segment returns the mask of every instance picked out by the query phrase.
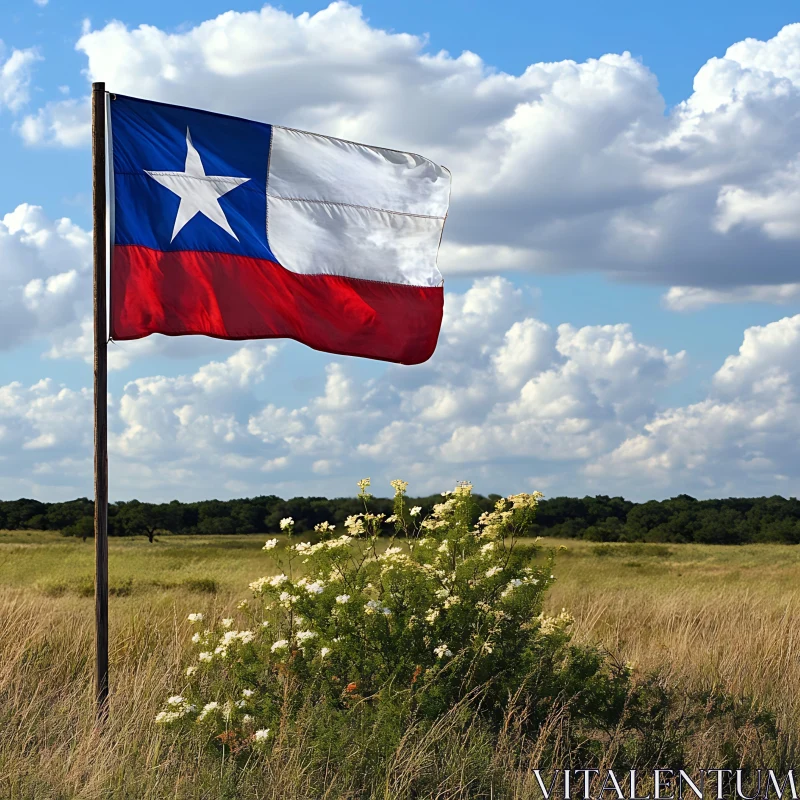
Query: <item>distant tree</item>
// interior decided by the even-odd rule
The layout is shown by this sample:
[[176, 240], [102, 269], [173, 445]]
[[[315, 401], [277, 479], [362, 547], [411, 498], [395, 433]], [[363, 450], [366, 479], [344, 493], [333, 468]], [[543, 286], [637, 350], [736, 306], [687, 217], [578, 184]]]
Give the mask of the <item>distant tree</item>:
[[156, 533], [160, 531], [168, 530], [169, 515], [164, 506], [134, 501], [119, 504], [114, 523], [116, 535], [128, 536], [145, 535], [151, 544], [154, 540]]
[[606, 519], [588, 527], [583, 533], [583, 538], [593, 541], [604, 542], [615, 542], [623, 539], [626, 530], [624, 522], [615, 516], [609, 516]]
[[80, 537], [84, 542], [89, 538], [94, 538], [94, 516], [83, 516], [72, 524], [62, 529], [62, 535], [72, 537]]
[[44, 516], [47, 530], [61, 530], [76, 523], [84, 517], [93, 517], [94, 511], [94, 502], [86, 498], [81, 498], [66, 502], [49, 504]]
[[[535, 520], [528, 525], [525, 534], [609, 541], [694, 542], [722, 544], [749, 542], [778, 542], [800, 544], [800, 503], [797, 498], [767, 497], [698, 500], [686, 493], [664, 500], [637, 504], [618, 496], [557, 497], [541, 500]], [[353, 496], [340, 498], [296, 497], [285, 500], [273, 495], [227, 500], [209, 500], [184, 503], [176, 500], [161, 504], [143, 503], [137, 500], [110, 504], [108, 511], [109, 536], [145, 535], [151, 542], [159, 531], [188, 534], [275, 533], [283, 517], [293, 517], [296, 530], [306, 532], [324, 520], [341, 528], [346, 518], [363, 510], [363, 501]], [[93, 501], [84, 497], [55, 504], [24, 498], [0, 502], [0, 529], [36, 529], [69, 531], [88, 531], [86, 519], [93, 519]], [[408, 507], [421, 506], [423, 518], [443, 499], [437, 495], [407, 499]], [[500, 496], [493, 494], [486, 496], [474, 495], [476, 514], [492, 510]], [[392, 500], [376, 497], [370, 503], [373, 513], [392, 514]]]

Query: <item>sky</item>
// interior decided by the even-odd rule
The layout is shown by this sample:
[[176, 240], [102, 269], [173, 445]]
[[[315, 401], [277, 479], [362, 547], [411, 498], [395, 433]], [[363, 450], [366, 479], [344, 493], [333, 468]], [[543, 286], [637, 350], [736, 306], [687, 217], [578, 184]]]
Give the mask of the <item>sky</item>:
[[318, 353], [292, 341], [224, 342], [197, 336], [110, 344], [109, 467], [111, 500], [354, 494], [358, 478], [371, 477], [375, 495], [388, 495], [391, 478], [409, 480], [412, 495], [443, 491], [466, 479], [484, 494], [540, 490], [547, 496], [609, 494], [640, 501], [686, 494], [698, 497], [796, 495], [800, 478], [800, 125], [800, 2], [543, 3], [454, 1], [287, 2], [272, 6], [241, 2], [19, 0], [0, 22], [0, 497], [56, 500], [92, 495], [91, 185], [88, 90], [91, 80], [104, 80], [110, 91], [192, 106], [423, 154], [453, 171], [453, 196], [438, 263], [445, 278], [445, 315], [437, 352], [425, 365], [406, 367]]

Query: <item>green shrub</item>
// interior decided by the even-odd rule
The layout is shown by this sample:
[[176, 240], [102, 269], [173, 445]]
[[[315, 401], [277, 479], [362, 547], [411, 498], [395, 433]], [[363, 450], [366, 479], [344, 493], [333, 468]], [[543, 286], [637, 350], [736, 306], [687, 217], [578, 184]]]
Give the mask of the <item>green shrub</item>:
[[[74, 594], [80, 597], [94, 597], [94, 579], [90, 576], [80, 576], [70, 580], [60, 579], [39, 581], [35, 587], [46, 596], [58, 597], [68, 594]], [[130, 578], [122, 580], [109, 582], [109, 594], [113, 596], [130, 596], [133, 590], [133, 580]]]
[[[637, 766], [679, 756], [686, 741], [708, 722], [707, 703], [699, 700], [691, 707], [655, 677], [634, 683], [631, 669], [594, 647], [571, 642], [569, 613], [548, 616], [541, 611], [545, 592], [553, 581], [552, 556], [534, 561], [538, 546], [520, 542], [535, 513], [539, 493], [510, 495], [477, 519], [469, 484], [457, 487], [420, 522], [418, 508], [407, 508], [405, 482], [395, 481], [394, 515], [369, 513], [368, 480], [360, 482], [365, 511], [346, 519], [344, 533], [325, 522], [316, 526], [317, 541], [292, 541], [293, 519], [280, 522], [290, 539], [278, 573], [251, 582], [252, 600], [240, 602], [236, 614], [204, 630], [202, 613], [188, 617], [198, 628], [192, 638], [198, 650], [181, 693], [169, 698], [155, 721], [187, 731], [249, 764], [251, 758], [279, 754], [300, 741], [309, 769], [365, 776], [366, 783], [388, 780], [392, 760], [411, 736], [424, 739], [449, 725], [469, 725], [469, 746], [492, 758], [484, 743], [503, 740], [513, 728], [518, 742], [544, 741], [537, 755], [543, 767], [555, 752], [565, 752], [577, 763], [598, 763], [604, 759]], [[390, 540], [378, 539], [384, 527], [392, 526]], [[278, 543], [272, 538], [263, 548], [271, 551]], [[489, 767], [481, 760], [475, 774]], [[518, 760], [526, 748], [515, 749]]]
[[207, 577], [197, 577], [193, 578], [186, 578], [181, 581], [181, 586], [192, 592], [215, 594], [219, 591], [218, 583], [215, 579]]

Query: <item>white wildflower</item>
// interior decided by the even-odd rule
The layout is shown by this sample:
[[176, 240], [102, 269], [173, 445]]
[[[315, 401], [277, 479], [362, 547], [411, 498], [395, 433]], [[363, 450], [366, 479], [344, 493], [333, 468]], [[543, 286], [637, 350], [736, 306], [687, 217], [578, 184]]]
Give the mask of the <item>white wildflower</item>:
[[174, 706], [181, 706], [184, 702], [184, 698], [180, 695], [170, 696], [166, 701], [167, 705]]
[[187, 620], [194, 623], [196, 622], [200, 622], [204, 619], [204, 615], [201, 613], [190, 613], [187, 618]]
[[263, 741], [267, 739], [271, 729], [266, 729], [261, 729], [256, 731], [253, 735], [256, 741]]
[[320, 658], [324, 659], [331, 651], [331, 648], [327, 647], [328, 646], [323, 646], [320, 650], [319, 652]]
[[213, 657], [213, 653], [206, 651], [200, 652], [198, 656], [198, 660], [202, 662], [210, 662]]
[[192, 635], [191, 639], [192, 643], [196, 644], [200, 642], [202, 637], [200, 633], [196, 632]]
[[271, 652], [275, 653], [276, 652], [288, 648], [289, 644], [288, 640], [282, 639], [273, 643], [271, 647]]
[[242, 693], [245, 698], [249, 698], [253, 696], [254, 694], [254, 690], [250, 689], [243, 689]]
[[494, 566], [487, 570], [485, 574], [486, 578], [491, 578], [502, 572], [502, 567], [498, 566]]
[[262, 549], [267, 551], [273, 549], [277, 546], [278, 542], [278, 538], [273, 538], [266, 541]]
[[222, 626], [225, 628], [231, 628], [234, 622], [233, 618], [224, 618], [222, 621]]
[[205, 717], [219, 709], [219, 703], [216, 701], [211, 701], [205, 705], [198, 715], [198, 721], [203, 720]]
[[400, 495], [404, 494], [407, 490], [408, 486], [408, 482], [398, 479], [390, 481], [390, 485], [394, 490], [396, 495]]
[[337, 547], [346, 546], [352, 542], [354, 537], [347, 534], [343, 534], [335, 539], [330, 540], [324, 543], [327, 549], [332, 549]]
[[185, 715], [179, 711], [159, 711], [155, 718], [155, 722], [159, 724], [167, 724], [180, 718]]
[[339, 595], [335, 598], [335, 602], [338, 604], [346, 604], [350, 599], [350, 595], [348, 594], [341, 594], [343, 595]]
[[280, 530], [286, 530], [294, 525], [294, 521], [292, 517], [281, 518], [280, 525]]
[[192, 666], [187, 667], [185, 674], [189, 677], [191, 676], [197, 671], [197, 667], [194, 665], [190, 665]]
[[310, 594], [319, 594], [323, 592], [324, 588], [324, 585], [321, 581], [317, 580], [305, 586], [307, 592]]
[[433, 651], [437, 656], [439, 658], [446, 657], [450, 657], [453, 655], [446, 644], [440, 643]]

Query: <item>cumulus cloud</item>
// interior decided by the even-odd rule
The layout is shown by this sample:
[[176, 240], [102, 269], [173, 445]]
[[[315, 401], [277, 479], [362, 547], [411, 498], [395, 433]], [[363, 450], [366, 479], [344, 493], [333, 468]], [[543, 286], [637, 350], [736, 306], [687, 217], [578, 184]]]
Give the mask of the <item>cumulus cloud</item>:
[[90, 309], [91, 235], [66, 218], [51, 221], [38, 206], [23, 204], [0, 219], [0, 348], [8, 349], [34, 337], [53, 335], [75, 323]]
[[34, 114], [26, 115], [16, 127], [25, 142], [30, 145], [45, 144], [55, 144], [71, 147], [87, 144], [91, 131], [91, 119], [88, 99], [71, 99], [49, 102]]
[[762, 303], [782, 305], [796, 302], [800, 297], [800, 283], [781, 284], [760, 286], [756, 285], [741, 286], [729, 289], [709, 289], [700, 287], [680, 286], [671, 287], [662, 299], [663, 305], [672, 311], [698, 311], [710, 305], [744, 303]]
[[599, 480], [610, 473], [635, 486], [662, 492], [679, 487], [702, 486], [705, 494], [795, 494], [800, 478], [800, 468], [795, 445], [800, 434], [800, 368], [796, 356], [800, 335], [800, 314], [762, 326], [747, 328], [738, 354], [729, 356], [714, 375], [709, 396], [698, 403], [659, 412], [643, 427], [643, 431], [629, 437], [617, 447], [586, 465], [584, 471], [587, 478]]
[[92, 466], [91, 451], [93, 437], [91, 425], [92, 395], [89, 389], [71, 390], [46, 379], [27, 387], [16, 381], [0, 387], [0, 441], [2, 448], [0, 459], [0, 483], [4, 497], [32, 496], [71, 498], [79, 495], [84, 496], [90, 491]]
[[[446, 275], [519, 269], [557, 271], [593, 268], [619, 278], [714, 290], [703, 302], [744, 296], [730, 293], [739, 287], [784, 285], [794, 277], [797, 249], [800, 178], [795, 118], [800, 111], [800, 24], [787, 26], [769, 41], [748, 40], [732, 45], [723, 57], [710, 59], [696, 74], [692, 95], [667, 113], [654, 74], [627, 52], [574, 62], [533, 63], [518, 75], [502, 73], [468, 50], [457, 56], [430, 50], [426, 38], [373, 28], [355, 6], [339, 1], [316, 13], [294, 15], [270, 6], [251, 12], [229, 12], [178, 32], [112, 22], [98, 30], [85, 29], [76, 47], [87, 58], [87, 76], [104, 78], [110, 90], [219, 111], [425, 153], [453, 169], [455, 190], [440, 262]], [[28, 142], [72, 145], [88, 141], [88, 101], [70, 99], [49, 104], [25, 118], [19, 129]]]
[[126, 384], [117, 409], [121, 430], [110, 439], [110, 449], [124, 457], [145, 456], [160, 459], [174, 459], [176, 451], [179, 459], [208, 453], [242, 456], [241, 450], [235, 447], [246, 438], [247, 430], [236, 417], [234, 409], [242, 407], [248, 397], [247, 390], [262, 379], [267, 366], [279, 349], [278, 345], [245, 345], [223, 362], [212, 362], [201, 367], [193, 374], [173, 377], [161, 376], [138, 378]]
[[19, 111], [30, 100], [30, 87], [33, 65], [42, 58], [35, 47], [22, 50], [15, 49], [6, 57], [4, 44], [0, 40], [0, 111], [4, 106], [13, 112]]

